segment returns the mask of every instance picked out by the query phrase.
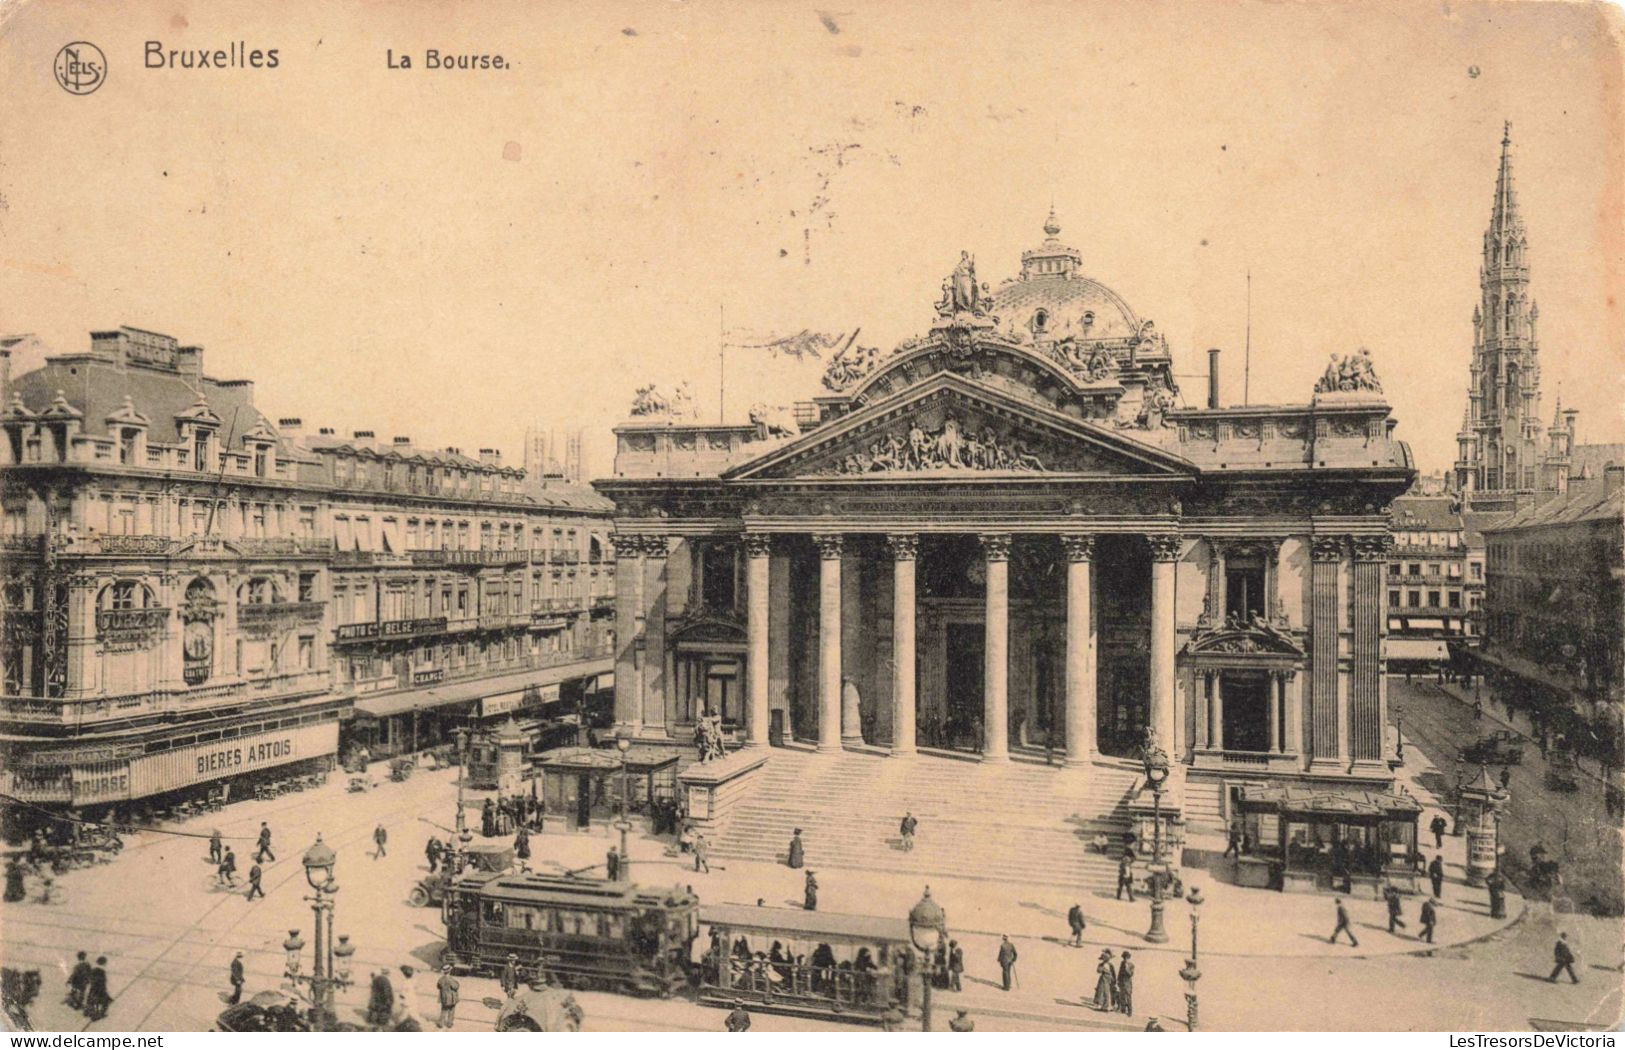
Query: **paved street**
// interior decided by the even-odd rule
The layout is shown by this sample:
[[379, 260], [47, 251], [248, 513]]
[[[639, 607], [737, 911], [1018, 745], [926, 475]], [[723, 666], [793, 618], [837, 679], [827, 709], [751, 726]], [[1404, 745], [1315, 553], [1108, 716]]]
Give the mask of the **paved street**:
[[[1525, 868], [1530, 847], [1540, 843], [1561, 864], [1565, 884], [1578, 907], [1590, 900], [1612, 901], [1618, 909], [1621, 880], [1621, 824], [1606, 812], [1602, 781], [1590, 773], [1596, 767], [1589, 763], [1576, 791], [1566, 792], [1548, 787], [1545, 778], [1548, 767], [1533, 739], [1525, 738], [1521, 764], [1511, 766], [1510, 800], [1501, 826], [1513, 870]], [[1436, 773], [1421, 772], [1420, 778], [1443, 792], [1459, 779], [1475, 777], [1479, 769], [1458, 762], [1459, 750], [1484, 734], [1510, 727], [1522, 732], [1528, 724], [1513, 725], [1486, 689], [1483, 694], [1484, 714], [1475, 720], [1472, 704], [1457, 686], [1442, 687], [1420, 675], [1410, 684], [1400, 677], [1389, 678], [1389, 715], [1400, 720], [1408, 746], [1419, 746]], [[1490, 768], [1491, 777], [1499, 778], [1501, 768]]]
[[[215, 887], [204, 839], [141, 833], [115, 863], [65, 875], [62, 905], [10, 904], [0, 910], [0, 940], [7, 964], [40, 967], [46, 986], [33, 1014], [42, 1029], [87, 1027], [61, 1003], [63, 977], [76, 949], [107, 954], [114, 1007], [92, 1030], [206, 1029], [221, 1008], [232, 952], [245, 951], [251, 992], [276, 985], [283, 967], [282, 940], [296, 927], [308, 942], [310, 919], [298, 857], [319, 830], [339, 854], [338, 929], [357, 944], [355, 974], [434, 960], [443, 935], [436, 911], [407, 906], [405, 893], [424, 870], [422, 846], [431, 829], [419, 816], [449, 824], [455, 795], [452, 772], [441, 770], [349, 795], [338, 777], [326, 788], [273, 801], [242, 803], [183, 827], [202, 836], [218, 825], [246, 861], [260, 819], [272, 822], [279, 860], [269, 865], [262, 902]], [[1221, 1029], [1524, 1028], [1536, 1023], [1603, 1024], [1620, 1016], [1618, 922], [1548, 915], [1514, 900], [1511, 926], [1488, 919], [1482, 893], [1459, 883], [1460, 840], [1448, 841], [1450, 866], [1437, 949], [1387, 932], [1380, 902], [1351, 902], [1360, 947], [1329, 946], [1330, 899], [1235, 889], [1190, 873], [1208, 899], [1201, 918], [1201, 1024]], [[1189, 913], [1181, 901], [1167, 906], [1170, 943], [1156, 950], [1141, 941], [1148, 905], [1091, 896], [1080, 901], [1090, 921], [1084, 950], [1064, 946], [1067, 897], [1050, 888], [941, 879], [931, 885], [968, 957], [964, 993], [937, 996], [936, 1024], [943, 1027], [957, 1005], [969, 1009], [980, 1031], [1142, 1026], [1154, 1012], [1171, 1031], [1184, 1024], [1184, 985], [1175, 975], [1189, 951]], [[801, 874], [773, 864], [730, 862], [697, 875], [656, 839], [633, 841], [635, 880], [647, 884], [691, 883], [705, 900], [799, 905]], [[589, 992], [580, 996], [590, 1030], [721, 1030], [722, 1012], [679, 1001], [659, 1002]], [[819, 843], [811, 842], [808, 863], [820, 872], [821, 906], [828, 911], [902, 915], [921, 891], [918, 879], [817, 866]], [[1138, 968], [1135, 1018], [1097, 1014], [1084, 1006], [1101, 946], [1132, 950]], [[604, 828], [587, 833], [551, 832], [533, 840], [535, 868], [573, 867], [599, 862], [610, 839]], [[1559, 922], [1578, 947], [1582, 985], [1544, 983]], [[494, 980], [465, 979], [457, 1027], [478, 1031], [494, 1021], [479, 999], [498, 994]], [[1009, 932], [1021, 955], [1013, 992], [998, 990], [997, 934]], [[759, 1014], [759, 1030], [808, 1029], [808, 1022]], [[381, 821], [391, 833], [387, 856], [373, 859], [370, 832]], [[421, 1014], [433, 1017], [433, 986], [424, 979], [414, 991]], [[340, 1005], [356, 1015], [365, 992], [352, 988]]]

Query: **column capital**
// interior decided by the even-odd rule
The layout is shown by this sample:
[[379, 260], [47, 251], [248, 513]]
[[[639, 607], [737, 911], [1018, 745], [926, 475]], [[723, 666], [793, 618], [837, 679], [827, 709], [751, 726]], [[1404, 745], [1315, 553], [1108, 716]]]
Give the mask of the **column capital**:
[[1060, 538], [1068, 562], [1088, 562], [1093, 560], [1096, 546], [1096, 536], [1091, 533], [1063, 534]]
[[894, 560], [899, 561], [912, 561], [917, 558], [920, 536], [914, 533], [888, 534], [885, 538], [885, 543]]
[[1345, 553], [1347, 537], [1340, 535], [1322, 536], [1311, 537], [1311, 556], [1313, 561], [1322, 562], [1341, 561]]
[[668, 545], [668, 537], [662, 534], [642, 535], [641, 549], [645, 556], [665, 557], [669, 554]]
[[837, 559], [841, 557], [844, 549], [844, 535], [837, 533], [821, 533], [812, 535], [812, 540], [817, 547], [822, 559]]
[[1386, 562], [1392, 553], [1393, 544], [1391, 535], [1386, 534], [1364, 535], [1352, 537], [1353, 559], [1358, 562]]
[[1001, 562], [1008, 561], [1012, 539], [1011, 533], [985, 533], [977, 535], [985, 558], [988, 562]]
[[1176, 533], [1171, 534], [1153, 534], [1145, 537], [1154, 562], [1172, 562], [1178, 560], [1181, 547], [1181, 536]]
[[746, 555], [751, 558], [768, 557], [772, 552], [772, 534], [757, 532], [747, 532], [742, 535], [741, 542]]

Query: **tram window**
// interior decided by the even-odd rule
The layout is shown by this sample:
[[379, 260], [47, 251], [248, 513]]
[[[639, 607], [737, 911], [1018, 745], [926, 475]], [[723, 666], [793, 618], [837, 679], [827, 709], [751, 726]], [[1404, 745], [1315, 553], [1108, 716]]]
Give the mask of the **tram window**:
[[545, 925], [543, 917], [537, 908], [525, 906], [515, 906], [509, 909], [507, 925], [511, 928], [529, 930], [540, 930]]
[[488, 924], [503, 925], [505, 909], [502, 901], [487, 901], [483, 903], [482, 920]]
[[613, 914], [600, 915], [600, 936], [619, 941], [624, 937], [625, 927], [622, 916]]

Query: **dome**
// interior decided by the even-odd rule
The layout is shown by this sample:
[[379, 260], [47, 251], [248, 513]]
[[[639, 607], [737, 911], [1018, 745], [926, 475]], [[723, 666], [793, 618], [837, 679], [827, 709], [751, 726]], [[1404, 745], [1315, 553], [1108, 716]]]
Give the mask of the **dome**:
[[1081, 254], [1058, 241], [1060, 229], [1052, 212], [1045, 226], [1046, 239], [1039, 248], [1023, 253], [1021, 275], [1002, 284], [993, 294], [992, 313], [1005, 323], [1016, 325], [1040, 335], [1097, 339], [1123, 339], [1138, 335], [1142, 322], [1126, 302], [1108, 287], [1079, 273]]

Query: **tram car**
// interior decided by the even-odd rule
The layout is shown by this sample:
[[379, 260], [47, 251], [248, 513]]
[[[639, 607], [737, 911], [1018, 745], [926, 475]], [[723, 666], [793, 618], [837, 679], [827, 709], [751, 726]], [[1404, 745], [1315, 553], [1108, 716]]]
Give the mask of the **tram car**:
[[641, 887], [626, 883], [522, 872], [501, 874], [469, 873], [446, 889], [442, 912], [448, 942], [442, 960], [456, 971], [498, 975], [512, 952], [522, 970], [540, 969], [550, 981], [572, 987], [596, 987], [667, 998], [688, 985], [693, 943], [698, 933], [698, 898], [680, 888], [662, 889]]

